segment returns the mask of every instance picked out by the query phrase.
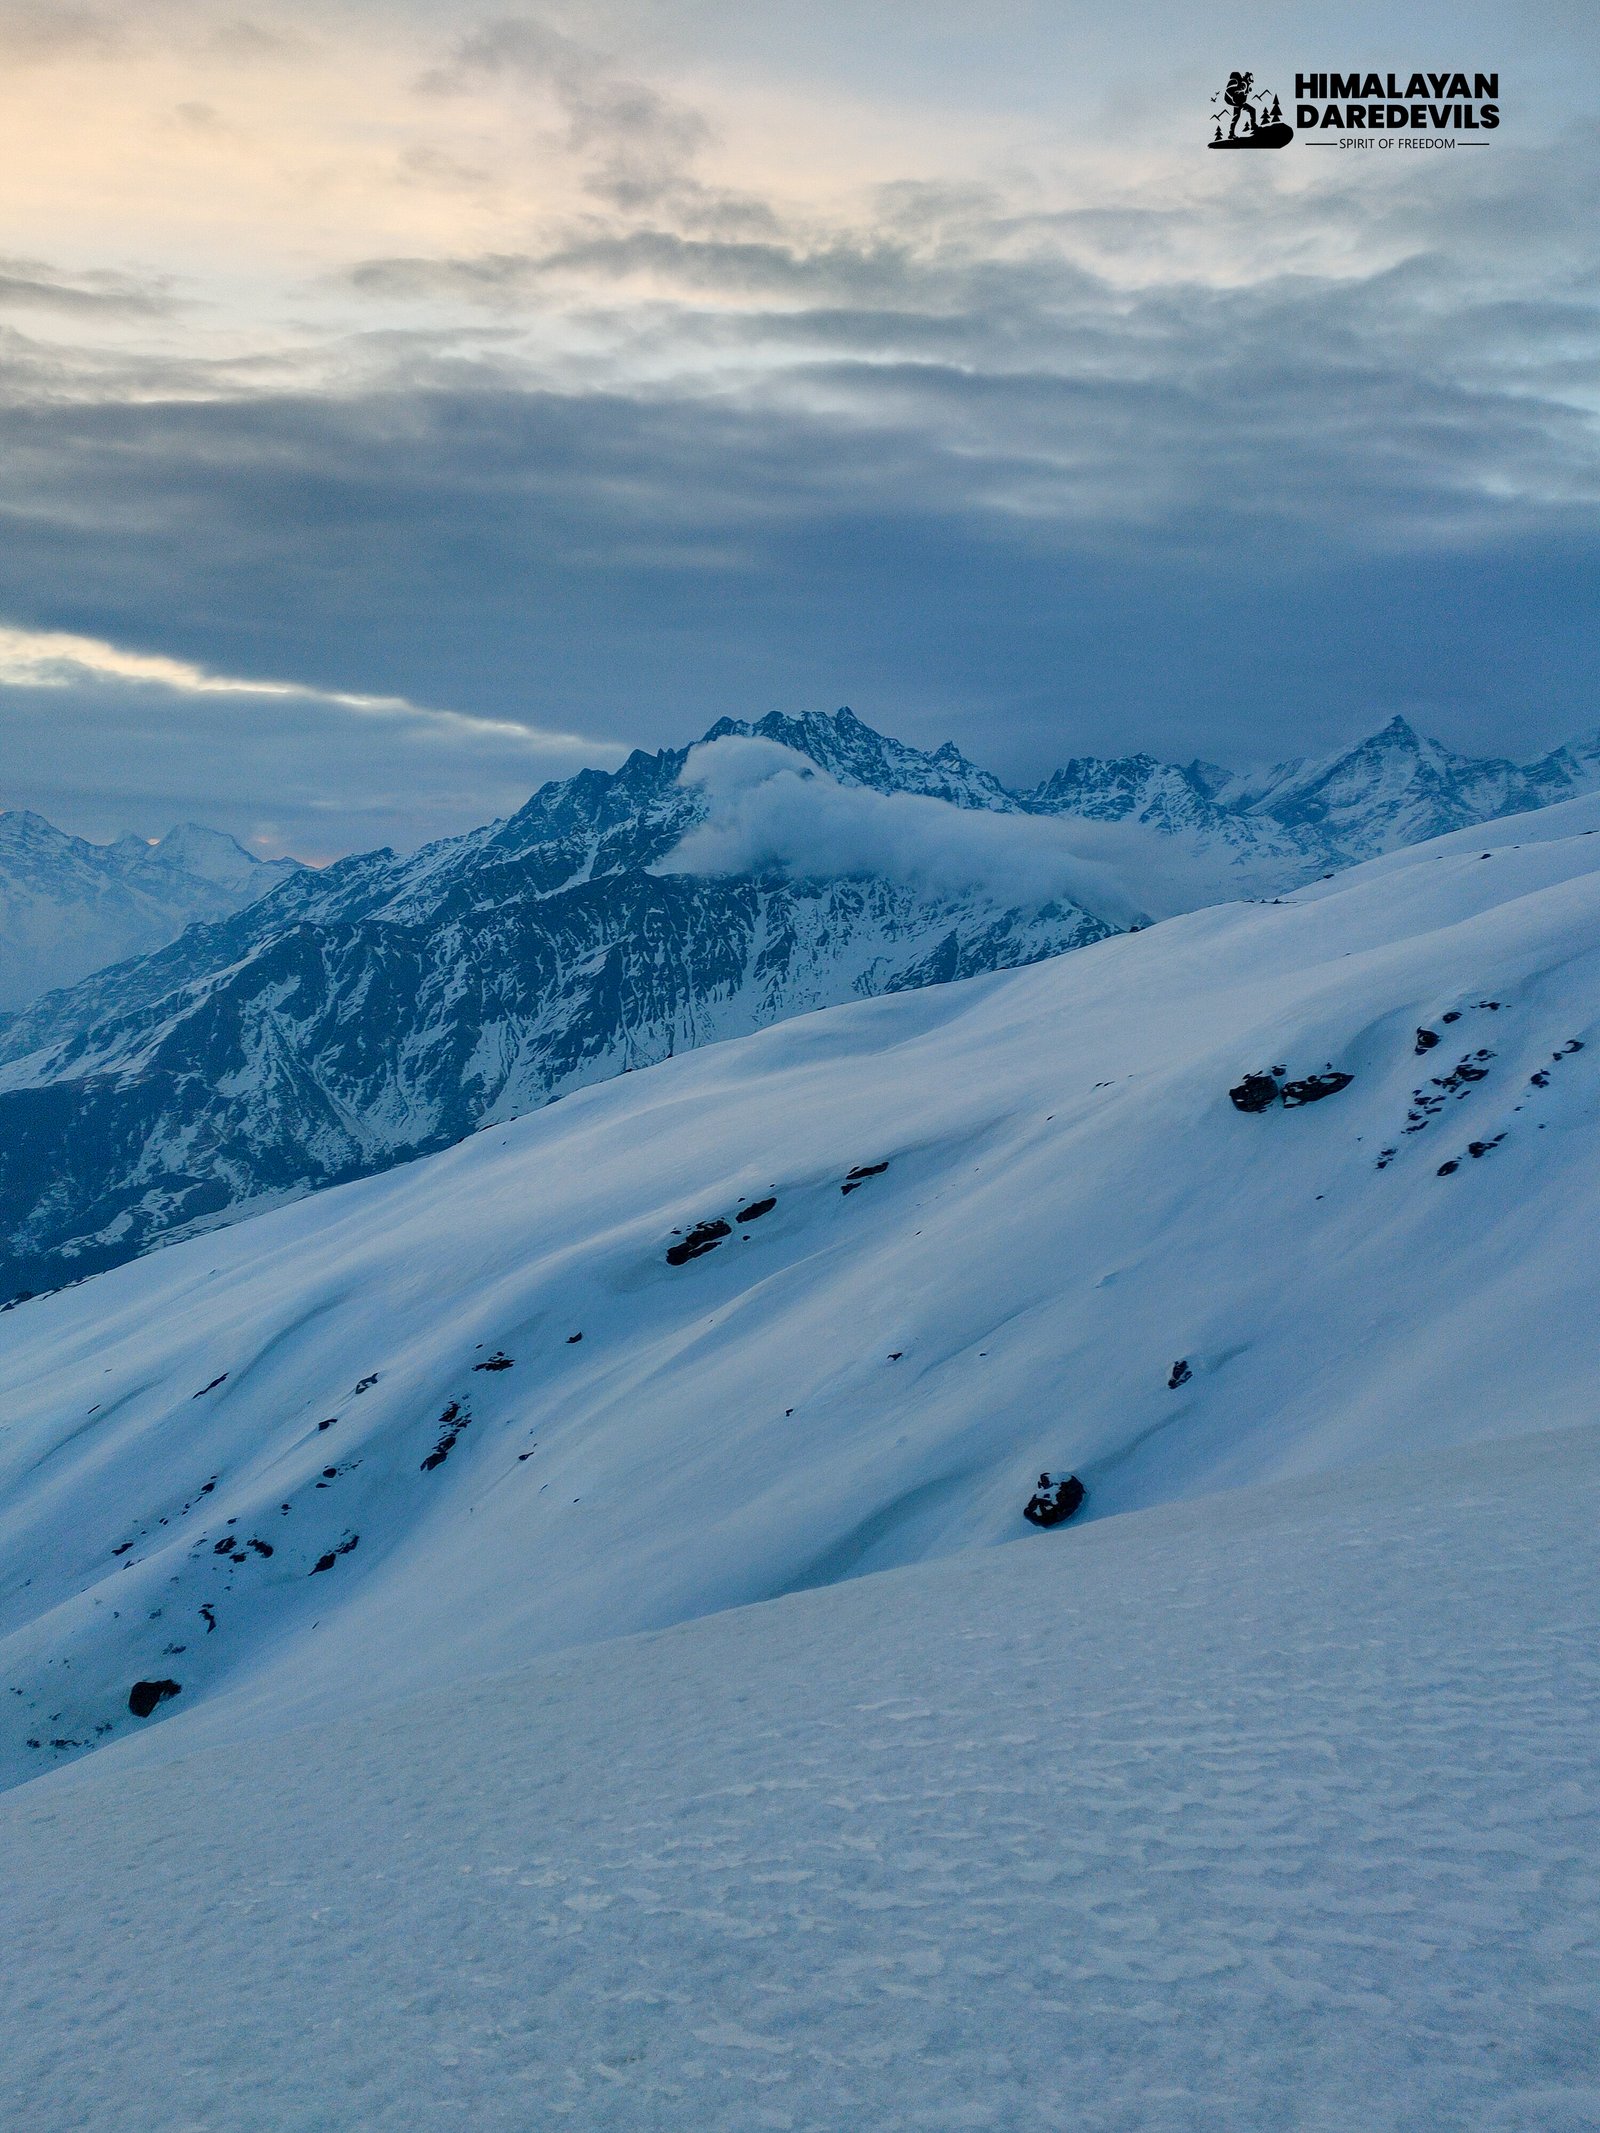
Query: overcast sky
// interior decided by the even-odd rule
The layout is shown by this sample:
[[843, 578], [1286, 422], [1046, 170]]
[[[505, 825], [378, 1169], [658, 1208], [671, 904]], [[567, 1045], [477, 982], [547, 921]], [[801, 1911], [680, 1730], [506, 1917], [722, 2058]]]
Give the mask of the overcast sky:
[[[0, 0], [0, 798], [97, 837], [197, 818], [307, 858], [461, 828], [516, 806], [542, 778], [697, 736], [719, 716], [838, 707], [925, 746], [950, 737], [1004, 777], [1032, 780], [1072, 753], [1131, 751], [1244, 763], [1331, 748], [1402, 712], [1455, 747], [1525, 756], [1598, 723], [1600, 11], [1582, 4], [1121, 5], [625, 0], [520, 12], [441, 1]], [[1441, 153], [1206, 153], [1212, 95], [1236, 66], [1290, 103], [1297, 69], [1499, 70], [1503, 124], [1487, 145]]]

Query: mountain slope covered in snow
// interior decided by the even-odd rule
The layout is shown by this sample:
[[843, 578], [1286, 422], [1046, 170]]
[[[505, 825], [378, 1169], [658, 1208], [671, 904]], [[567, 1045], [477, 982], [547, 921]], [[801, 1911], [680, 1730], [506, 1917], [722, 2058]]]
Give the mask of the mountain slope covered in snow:
[[950, 746], [922, 753], [839, 715], [717, 724], [698, 749], [633, 755], [616, 774], [589, 771], [541, 789], [514, 818], [411, 854], [369, 853], [287, 881], [272, 899], [42, 1001], [0, 1031], [0, 1295], [55, 1286], [171, 1238], [427, 1152], [575, 1088], [816, 1007], [1026, 963], [1095, 941], [1133, 919], [1293, 886], [1374, 851], [1592, 784], [1600, 749], [1580, 743], [1527, 768], [1455, 757], [1398, 720], [1352, 751], [1249, 778], [1204, 767], [1079, 759], [1030, 795], [1012, 793]]
[[162, 949], [195, 920], [217, 920], [258, 899], [300, 868], [294, 860], [260, 861], [223, 833], [189, 824], [174, 829], [154, 844], [130, 835], [104, 847], [62, 832], [30, 810], [0, 811], [0, 1013], [21, 1010], [47, 991], [75, 985], [95, 969]]
[[[416, 1163], [178, 1246], [0, 1316], [0, 1371], [10, 1389], [0, 1468], [0, 1756], [11, 1780], [206, 1708], [275, 1722], [503, 1669], [535, 1654], [1015, 1538], [1034, 1473], [1072, 1466], [1090, 1488], [1085, 1520], [1251, 1483], [1590, 1419], [1596, 1356], [1592, 1236], [1600, 1174], [1600, 797], [1384, 858], [1276, 903], [1207, 909], [1027, 969], [818, 1013], [609, 1082]], [[1351, 1080], [1321, 1101], [1243, 1114], [1228, 1095], [1247, 1071], [1300, 1079], [1332, 1066]], [[128, 1707], [137, 1682], [176, 1684], [147, 1720]]]
[[1593, 1527], [1600, 1435], [1593, 1423], [1157, 1509], [580, 1651], [278, 1737], [169, 1726], [0, 1798], [8, 1930], [0, 1939], [0, 2118], [39, 2133], [470, 2127], [484, 2133], [566, 2124], [599, 2133], [895, 2128], [1274, 2133], [1287, 2127], [1382, 2133], [1525, 2133], [1593, 2124], [1599, 1926], [1596, 1649], [1600, 1609]]

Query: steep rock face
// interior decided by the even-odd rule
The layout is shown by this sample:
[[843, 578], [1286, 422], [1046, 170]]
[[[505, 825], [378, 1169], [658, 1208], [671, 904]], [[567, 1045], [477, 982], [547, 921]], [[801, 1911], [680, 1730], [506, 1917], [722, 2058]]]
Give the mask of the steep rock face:
[[29, 809], [0, 813], [0, 1012], [15, 1013], [52, 987], [71, 986], [100, 966], [159, 950], [197, 919], [218, 919], [267, 893], [300, 869], [294, 861], [261, 862], [220, 831], [181, 825], [153, 844], [132, 835], [104, 847], [65, 833]]
[[760, 736], [804, 754], [843, 783], [864, 786], [877, 791], [910, 793], [942, 800], [957, 806], [1008, 812], [1021, 811], [1027, 804], [987, 772], [970, 762], [952, 742], [928, 754], [873, 731], [846, 708], [829, 717], [812, 713], [796, 719], [773, 713], [756, 724], [723, 718], [704, 737], [709, 741], [729, 736]]

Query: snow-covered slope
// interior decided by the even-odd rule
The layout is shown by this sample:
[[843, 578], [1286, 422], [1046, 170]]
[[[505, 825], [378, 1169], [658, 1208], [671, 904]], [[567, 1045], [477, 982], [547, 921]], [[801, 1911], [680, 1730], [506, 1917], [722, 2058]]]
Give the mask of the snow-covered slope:
[[1574, 2133], [1595, 2123], [1600, 1588], [1593, 1530], [1600, 1438], [1593, 1424], [1140, 1513], [579, 1652], [310, 1730], [243, 1741], [173, 1724], [0, 1800], [7, 1931], [0, 1938], [0, 2119], [32, 2133], [414, 2133], [458, 2125], [489, 2133], [568, 2125], [592, 2133], [848, 2133], [907, 2128], [1025, 2133]]
[[[538, 1653], [1014, 1537], [1033, 1474], [1070, 1464], [1090, 1486], [1089, 1515], [1592, 1416], [1600, 1121], [1600, 797], [1365, 867], [1274, 904], [1209, 909], [1030, 969], [824, 1012], [597, 1087], [426, 1160], [185, 1244], [0, 1316], [3, 1767], [15, 1779], [207, 1702], [278, 1719], [499, 1669]], [[1354, 1079], [1322, 1102], [1243, 1116], [1227, 1096], [1244, 1071], [1332, 1065]], [[137, 1680], [179, 1684], [149, 1722], [129, 1714]]]
[[50, 989], [73, 986], [97, 968], [162, 949], [196, 919], [216, 920], [242, 908], [300, 869], [294, 860], [261, 862], [225, 834], [194, 825], [178, 826], [154, 844], [132, 835], [104, 847], [60, 831], [31, 810], [0, 811], [0, 1010], [17, 1011]]
[[[0, 1028], [0, 1296], [52, 1287], [181, 1236], [440, 1147], [564, 1092], [815, 1007], [1026, 963], [1082, 945], [1137, 919], [1294, 887], [1360, 857], [1521, 805], [1543, 804], [1595, 783], [1600, 745], [1582, 742], [1524, 768], [1454, 756], [1398, 720], [1352, 750], [1254, 775], [1128, 759], [1077, 759], [1031, 795], [1012, 793], [950, 745], [922, 753], [841, 713], [718, 723], [698, 748], [634, 754], [615, 774], [590, 771], [544, 787], [513, 818], [410, 854], [368, 853], [287, 882], [269, 901], [48, 997]], [[808, 787], [779, 771], [757, 796], [712, 791], [694, 765], [717, 750], [812, 766]]]

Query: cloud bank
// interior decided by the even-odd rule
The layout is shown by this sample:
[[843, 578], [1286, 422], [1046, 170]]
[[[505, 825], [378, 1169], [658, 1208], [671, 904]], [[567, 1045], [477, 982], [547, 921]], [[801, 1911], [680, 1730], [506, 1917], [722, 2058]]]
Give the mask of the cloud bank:
[[802, 755], [762, 738], [724, 737], [691, 749], [680, 782], [704, 792], [709, 814], [659, 865], [656, 871], [700, 875], [751, 874], [791, 878], [877, 875], [932, 899], [980, 894], [1009, 909], [1071, 901], [1123, 927], [1148, 914], [1130, 899], [1113, 867], [1084, 853], [1082, 842], [1056, 822], [1026, 815], [960, 808], [939, 799], [843, 785]]
[[[8, 130], [8, 238], [0, 261], [0, 615], [106, 644], [142, 644], [213, 675], [315, 675], [327, 699], [303, 746], [321, 760], [325, 794], [360, 799], [343, 748], [360, 700], [406, 708], [368, 720], [387, 739], [425, 729], [446, 778], [416, 779], [412, 821], [446, 788], [430, 827], [458, 827], [485, 760], [518, 739], [432, 718], [675, 746], [717, 715], [851, 702], [877, 726], [929, 746], [949, 735], [1017, 785], [1067, 756], [1133, 750], [1238, 763], [1334, 747], [1402, 710], [1457, 747], [1515, 755], [1592, 723], [1600, 650], [1589, 622], [1600, 551], [1600, 179], [1593, 8], [1457, 10], [1454, 29], [1520, 88], [1516, 113], [1490, 147], [1413, 159], [1203, 152], [1219, 19], [1149, 4], [1131, 29], [1084, 11], [936, 0], [938, 33], [908, 42], [891, 1], [668, 9], [608, 0], [539, 12], [425, 8], [421, 0], [282, 0], [270, 35], [224, 0], [104, 6], [0, 0], [0, 123]], [[23, 735], [5, 763], [12, 798], [52, 810], [49, 741]], [[261, 748], [264, 809], [309, 805], [316, 762]], [[225, 695], [148, 679], [137, 685], [167, 724]], [[1294, 33], [1228, 17], [1276, 81]], [[384, 795], [326, 833], [351, 846], [399, 820]], [[264, 737], [282, 731], [288, 698], [233, 699]]]
[[383, 696], [219, 673], [197, 663], [79, 635], [0, 625], [0, 807], [31, 804], [61, 826], [100, 840], [126, 833], [157, 835], [178, 819], [195, 818], [228, 830], [263, 857], [286, 852], [314, 862], [381, 843], [406, 848], [512, 811], [546, 778], [567, 776], [587, 763], [615, 764], [625, 751], [618, 745], [509, 718], [477, 716]]

